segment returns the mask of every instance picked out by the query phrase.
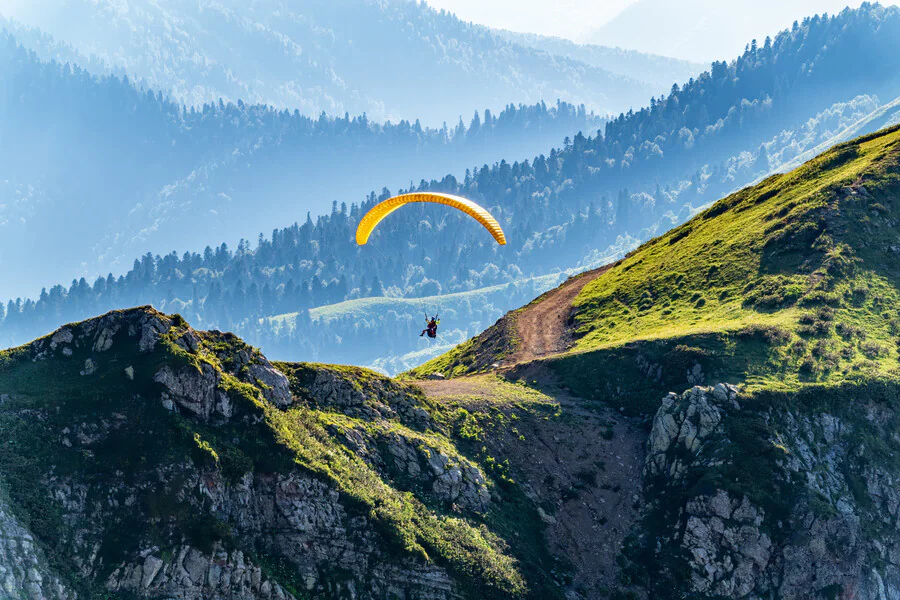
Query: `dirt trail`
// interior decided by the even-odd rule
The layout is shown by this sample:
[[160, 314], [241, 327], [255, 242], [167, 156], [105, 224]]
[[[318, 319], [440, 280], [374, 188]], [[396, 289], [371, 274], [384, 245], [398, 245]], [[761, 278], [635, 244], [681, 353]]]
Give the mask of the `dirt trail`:
[[573, 301], [585, 286], [612, 266], [608, 265], [596, 269], [587, 271], [568, 280], [559, 287], [546, 293], [520, 311], [516, 315], [515, 328], [520, 341], [517, 350], [503, 361], [504, 367], [533, 360], [566, 351], [575, 340], [566, 324], [571, 314]]

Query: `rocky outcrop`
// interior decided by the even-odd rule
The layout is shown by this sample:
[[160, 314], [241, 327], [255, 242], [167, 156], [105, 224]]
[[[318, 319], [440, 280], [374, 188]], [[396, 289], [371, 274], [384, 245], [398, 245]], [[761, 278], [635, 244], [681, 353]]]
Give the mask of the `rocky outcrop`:
[[[737, 403], [737, 388], [720, 383], [715, 388], [707, 389], [695, 387], [681, 395], [670, 393], [663, 399], [662, 404], [655, 417], [649, 438], [647, 454], [647, 471], [649, 475], [663, 475], [669, 478], [678, 479], [683, 477], [689, 465], [698, 466], [697, 461], [704, 445], [716, 431], [722, 420], [724, 407], [741, 408]], [[712, 463], [705, 461], [707, 467]]]
[[315, 407], [334, 410], [350, 416], [369, 420], [378, 419], [398, 420], [413, 429], [422, 430], [435, 427], [431, 417], [423, 405], [424, 396], [418, 389], [398, 383], [390, 379], [365, 370], [340, 367], [295, 365], [293, 374], [296, 384], [293, 390], [295, 398]]
[[71, 357], [79, 350], [81, 355], [86, 352], [103, 353], [111, 349], [117, 336], [122, 332], [129, 338], [135, 338], [137, 352], [148, 353], [154, 349], [161, 335], [170, 332], [172, 325], [171, 318], [147, 306], [123, 311], [117, 311], [74, 325], [63, 326], [51, 335], [37, 340], [30, 345], [34, 360], [43, 360], [58, 353], [65, 357]]
[[289, 387], [289, 383], [285, 375], [276, 369], [266, 360], [262, 358], [256, 360], [249, 364], [247, 378], [261, 389], [264, 397], [280, 408], [285, 408], [291, 405], [293, 400]]
[[205, 421], [210, 419], [213, 415], [226, 419], [232, 416], [233, 406], [226, 392], [220, 388], [220, 373], [209, 363], [203, 363], [198, 367], [186, 366], [176, 370], [167, 365], [163, 366], [153, 377], [154, 381], [162, 385], [164, 390], [161, 395], [162, 404], [169, 410], [181, 409]]
[[[668, 394], [657, 411], [648, 440], [645, 473], [651, 494], [658, 498], [655, 514], [669, 519], [668, 547], [660, 545], [656, 555], [683, 556], [689, 569], [686, 593], [727, 598], [775, 597], [788, 599], [841, 597], [868, 600], [900, 597], [900, 492], [895, 484], [899, 477], [890, 462], [865, 458], [873, 452], [861, 441], [870, 436], [898, 443], [882, 426], [895, 418], [860, 397], [859, 417], [812, 411], [800, 405], [755, 405], [740, 398], [736, 387], [720, 384], [713, 388], [695, 387], [681, 394]], [[769, 469], [753, 474], [730, 470], [731, 420], [757, 423], [775, 457], [764, 464]], [[740, 482], [741, 477], [763, 476], [779, 482], [791, 497], [776, 499], [784, 514], [772, 515], [740, 489], [753, 490], [753, 482]], [[682, 498], [683, 508], [664, 510], [662, 502]], [[729, 489], [697, 484], [702, 481], [729, 483]]]
[[106, 586], [109, 591], [126, 592], [152, 597], [177, 598], [181, 600], [242, 600], [248, 598], [259, 600], [295, 600], [295, 596], [284, 590], [282, 586], [266, 577], [260, 567], [254, 564], [239, 550], [227, 551], [218, 545], [208, 554], [189, 546], [182, 546], [169, 558], [163, 558], [153, 549], [143, 551], [135, 562], [121, 565], [109, 576]]
[[421, 483], [439, 499], [448, 504], [455, 504], [467, 510], [484, 512], [488, 509], [491, 498], [486, 479], [477, 465], [457, 453], [453, 453], [441, 448], [425, 439], [404, 435], [401, 431], [389, 430], [378, 437], [387, 450], [387, 460], [402, 474]]
[[0, 598], [28, 600], [74, 600], [78, 597], [57, 577], [53, 574], [33, 536], [21, 525], [0, 496]]

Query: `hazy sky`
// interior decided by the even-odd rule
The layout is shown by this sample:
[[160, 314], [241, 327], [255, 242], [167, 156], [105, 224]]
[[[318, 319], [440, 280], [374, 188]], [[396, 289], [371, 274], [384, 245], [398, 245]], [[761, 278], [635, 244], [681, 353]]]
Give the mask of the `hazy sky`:
[[502, 29], [562, 37], [579, 41], [587, 35], [591, 29], [596, 28], [614, 17], [633, 0], [425, 0], [427, 4], [439, 9], [445, 9], [454, 13], [464, 20]]
[[[562, 37], [578, 42], [603, 43], [694, 60], [712, 60], [736, 55], [753, 38], [761, 39], [790, 25], [793, 20], [817, 13], [837, 13], [845, 6], [858, 7], [862, 0], [532, 0], [425, 0], [433, 7], [451, 11], [464, 20], [499, 28]], [[900, 0], [882, 0], [882, 4], [899, 4]], [[647, 23], [659, 14], [659, 23]], [[612, 21], [631, 5], [619, 19]], [[611, 28], [602, 29], [612, 20]], [[681, 12], [674, 20], [672, 13]]]

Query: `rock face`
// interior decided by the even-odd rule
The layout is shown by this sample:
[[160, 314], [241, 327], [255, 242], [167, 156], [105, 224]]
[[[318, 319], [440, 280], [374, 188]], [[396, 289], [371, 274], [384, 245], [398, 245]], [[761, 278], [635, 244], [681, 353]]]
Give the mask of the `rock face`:
[[199, 370], [193, 367], [184, 367], [176, 371], [167, 365], [161, 368], [154, 376], [154, 380], [166, 389], [161, 395], [162, 404], [171, 411], [178, 408], [204, 420], [208, 420], [215, 414], [221, 418], [229, 418], [232, 414], [232, 406], [227, 394], [219, 388], [219, 374], [212, 365], [202, 364]]
[[[38, 482], [32, 496], [13, 494], [21, 506], [47, 505], [58, 518], [56, 539], [37, 540], [0, 501], [0, 598], [75, 600], [82, 591], [185, 600], [226, 600], [318, 598], [393, 598], [447, 600], [460, 597], [458, 583], [441, 565], [394, 547], [367, 513], [348, 503], [331, 481], [272, 453], [271, 438], [263, 456], [248, 458], [258, 444], [253, 436], [273, 435], [264, 425], [266, 411], [282, 412], [298, 406], [322, 406], [344, 411], [350, 424], [336, 439], [372, 449], [369, 462], [388, 484], [403, 471], [402, 486], [475, 515], [489, 507], [488, 482], [479, 467], [458, 454], [442, 437], [428, 429], [433, 423], [419, 392], [367, 371], [368, 385], [328, 368], [296, 366], [309, 376], [309, 384], [296, 399], [287, 375], [231, 334], [193, 331], [181, 321], [146, 308], [115, 313], [60, 330], [32, 344], [22, 358], [79, 376], [82, 386], [103, 391], [87, 396], [91, 407], [67, 406], [65, 393], [42, 408], [27, 402], [19, 406], [15, 391], [3, 389], [1, 417], [32, 421], [57, 454], [44, 470], [19, 474]], [[77, 587], [57, 575], [44, 556], [48, 545], [64, 559]]]
[[189, 546], [181, 546], [171, 559], [164, 560], [148, 550], [144, 558], [133, 563], [120, 566], [110, 576], [107, 582], [107, 589], [118, 592], [127, 592], [154, 597], [175, 597], [186, 600], [203, 600], [211, 598], [249, 598], [285, 600], [295, 600], [294, 596], [267, 578], [259, 567], [249, 562], [240, 549], [229, 552], [217, 546], [209, 554]]
[[[681, 556], [689, 568], [689, 578], [680, 582], [685, 592], [703, 597], [746, 598], [832, 598], [879, 599], [900, 597], [900, 524], [897, 520], [900, 494], [895, 464], [868, 448], [863, 440], [871, 435], [897, 445], [898, 439], [884, 428], [896, 418], [868, 398], [847, 399], [848, 403], [859, 402], [855, 413], [837, 415], [786, 402], [781, 407], [740, 397], [736, 387], [719, 384], [714, 388], [695, 387], [681, 394], [668, 394], [657, 411], [648, 441], [645, 474], [649, 491], [660, 499], [651, 513], [668, 521], [656, 557]], [[734, 444], [732, 437], [751, 427], [765, 446], [754, 471], [741, 469], [740, 457], [728, 451]], [[775, 481], [785, 497], [769, 498], [763, 488]], [[676, 502], [664, 510], [663, 502]]]
[[32, 600], [73, 600], [78, 597], [53, 574], [32, 535], [23, 527], [9, 510], [4, 500], [0, 496], [0, 598]]
[[690, 553], [692, 572], [691, 584], [695, 591], [711, 595], [742, 598], [753, 592], [762, 573], [769, 563], [773, 544], [768, 535], [759, 529], [764, 520], [760, 510], [752, 505], [745, 496], [740, 502], [723, 491], [719, 491], [713, 496], [704, 496], [691, 500], [687, 506], [686, 513], [687, 521], [681, 546]]
[[379, 440], [387, 449], [386, 461], [398, 471], [422, 484], [438, 498], [448, 504], [457, 504], [469, 510], [483, 513], [488, 509], [490, 502], [490, 495], [484, 473], [473, 462], [454, 452], [449, 452], [447, 448], [441, 448], [436, 444], [429, 444], [427, 439], [412, 435], [407, 435], [401, 430], [379, 432]]

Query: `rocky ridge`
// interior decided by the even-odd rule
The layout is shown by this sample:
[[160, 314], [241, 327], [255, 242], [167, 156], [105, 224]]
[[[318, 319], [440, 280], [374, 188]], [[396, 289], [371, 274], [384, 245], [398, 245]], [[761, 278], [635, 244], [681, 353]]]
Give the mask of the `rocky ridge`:
[[[889, 433], [897, 418], [882, 398], [861, 393], [844, 399], [859, 403], [862, 414], [849, 413], [846, 407], [836, 410], [794, 401], [774, 404], [741, 394], [735, 386], [719, 384], [714, 387], [695, 387], [681, 394], [668, 394], [655, 415], [648, 440], [645, 472], [648, 491], [657, 498], [648, 512], [665, 523], [657, 533], [663, 543], [654, 551], [658, 561], [679, 557], [690, 572], [678, 587], [701, 597], [751, 598], [774, 597], [789, 599], [841, 597], [873, 600], [900, 596], [898, 508], [900, 495], [893, 483], [897, 480], [897, 463], [887, 460], [899, 449], [897, 435]], [[761, 436], [757, 454], [746, 459], [756, 463], [756, 472], [735, 456], [735, 438], [748, 429]], [[868, 448], [866, 440], [887, 440], [891, 450]]]
[[[433, 424], [418, 395], [384, 378], [378, 379], [389, 393], [378, 411], [341, 387], [328, 374], [317, 376], [313, 396], [293, 396], [289, 377], [235, 337], [215, 332], [195, 332], [179, 319], [145, 308], [115, 313], [64, 328], [28, 346], [10, 351], [4, 388], [3, 427], [31, 418], [29, 433], [45, 435], [54, 445], [30, 467], [38, 477], [30, 497], [17, 485], [10, 507], [23, 516], [48, 501], [59, 511], [57, 520], [39, 525], [40, 533], [54, 532], [60, 539], [37, 541], [4, 506], [0, 569], [7, 592], [25, 598], [90, 598], [99, 589], [153, 597], [206, 598], [395, 597], [438, 599], [459, 597], [458, 583], [442, 565], [391, 549], [381, 526], [351, 503], [325, 478], [274, 456], [267, 469], [261, 463], [269, 457], [251, 457], [268, 434], [265, 410], [296, 411], [298, 417], [317, 415], [311, 405], [343, 406], [347, 413], [380, 419], [381, 435], [368, 437], [381, 465], [402, 468], [407, 482], [467, 512], [487, 510], [490, 500], [486, 475], [428, 427]], [[41, 385], [29, 387], [10, 374], [26, 364], [40, 373], [54, 371], [61, 378], [76, 376], [89, 396], [67, 401]], [[69, 590], [53, 565], [68, 564], [79, 583]], [[389, 485], [392, 468], [379, 471]], [[44, 551], [57, 558], [55, 563], [42, 558]], [[27, 476], [11, 468], [10, 478]], [[125, 453], [122, 443], [135, 444]]]
[[[407, 598], [428, 600], [529, 597], [528, 591], [486, 586], [445, 558], [426, 528], [443, 527], [463, 534], [452, 547], [472, 553], [472, 538], [498, 552], [489, 559], [501, 565], [532, 539], [546, 555], [529, 564], [548, 575], [530, 597], [593, 600], [613, 588], [645, 598], [887, 598], [900, 596], [900, 463], [896, 393], [892, 382], [780, 393], [720, 383], [665, 395], [643, 432], [639, 420], [565, 394], [531, 412], [517, 385], [496, 388], [493, 406], [478, 390], [489, 378], [467, 389], [450, 379], [426, 389], [458, 390], [446, 398], [359, 368], [270, 362], [232, 335], [191, 330], [181, 319], [144, 308], [116, 313], [63, 328], [27, 346], [0, 354], [0, 427], [11, 443], [0, 448], [4, 491], [0, 505], [0, 592], [14, 598], [66, 600], [96, 597], [98, 593], [185, 599]], [[377, 500], [387, 505], [405, 497], [415, 529], [400, 530], [341, 477], [386, 491]], [[491, 528], [510, 520], [529, 526], [501, 539]], [[397, 531], [411, 532], [426, 554], [398, 545]], [[9, 449], [28, 446], [27, 455]]]

